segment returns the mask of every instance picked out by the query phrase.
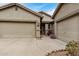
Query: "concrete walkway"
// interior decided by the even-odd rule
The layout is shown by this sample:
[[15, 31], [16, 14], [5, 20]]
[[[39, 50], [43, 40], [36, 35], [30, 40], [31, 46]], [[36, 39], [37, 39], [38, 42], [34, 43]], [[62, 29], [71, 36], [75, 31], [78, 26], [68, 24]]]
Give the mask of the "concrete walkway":
[[56, 39], [51, 39], [48, 37], [44, 37], [42, 38], [38, 40], [37, 40], [34, 38], [25, 38], [11, 39], [0, 39], [0, 55], [4, 56], [8, 55], [6, 56], [43, 56], [47, 54], [47, 53], [52, 51], [53, 50], [64, 49], [66, 44], [66, 43]]

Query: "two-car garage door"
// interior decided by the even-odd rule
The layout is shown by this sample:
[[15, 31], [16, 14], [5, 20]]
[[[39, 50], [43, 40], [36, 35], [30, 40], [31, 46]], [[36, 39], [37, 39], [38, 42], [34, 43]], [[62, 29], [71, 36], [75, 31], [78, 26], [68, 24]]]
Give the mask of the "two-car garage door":
[[0, 37], [6, 38], [6, 37], [10, 38], [11, 37], [35, 37], [35, 23], [23, 23], [9, 22], [0, 22]]

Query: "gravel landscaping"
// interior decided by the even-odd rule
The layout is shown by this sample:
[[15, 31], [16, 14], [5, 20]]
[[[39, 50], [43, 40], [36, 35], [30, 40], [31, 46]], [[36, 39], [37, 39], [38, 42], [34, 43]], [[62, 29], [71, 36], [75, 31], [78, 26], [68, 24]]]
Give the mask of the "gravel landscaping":
[[47, 54], [46, 56], [67, 56], [68, 52], [69, 51], [63, 50], [58, 50], [56, 51], [52, 51], [52, 52]]

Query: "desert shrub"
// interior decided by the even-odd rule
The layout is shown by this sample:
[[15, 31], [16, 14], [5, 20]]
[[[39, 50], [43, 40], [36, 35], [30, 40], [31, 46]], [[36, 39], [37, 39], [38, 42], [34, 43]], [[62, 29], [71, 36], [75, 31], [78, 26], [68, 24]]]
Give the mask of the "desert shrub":
[[77, 42], [73, 40], [74, 41], [70, 41], [66, 46], [66, 50], [68, 51], [68, 54], [66, 55], [77, 56], [79, 55], [79, 47], [78, 42]]

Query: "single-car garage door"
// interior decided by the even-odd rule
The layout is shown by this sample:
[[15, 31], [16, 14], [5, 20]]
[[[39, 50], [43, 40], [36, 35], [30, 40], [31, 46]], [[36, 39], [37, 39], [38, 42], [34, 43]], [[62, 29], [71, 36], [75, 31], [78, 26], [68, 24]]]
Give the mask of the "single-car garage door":
[[0, 22], [0, 37], [4, 38], [9, 37], [7, 38], [16, 37], [35, 37], [35, 23], [22, 23], [8, 22]]

